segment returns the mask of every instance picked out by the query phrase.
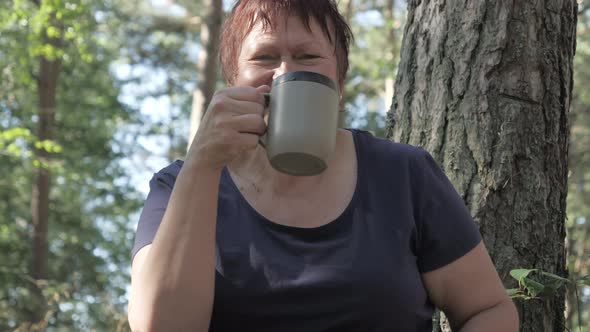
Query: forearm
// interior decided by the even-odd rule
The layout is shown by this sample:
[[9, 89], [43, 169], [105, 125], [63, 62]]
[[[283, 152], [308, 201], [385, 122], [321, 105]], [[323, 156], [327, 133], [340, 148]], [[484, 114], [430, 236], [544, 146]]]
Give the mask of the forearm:
[[493, 332], [497, 331], [516, 332], [519, 330], [519, 321], [516, 309], [512, 301], [508, 299], [495, 306], [480, 312], [472, 317], [464, 324], [460, 330], [460, 332], [486, 332], [488, 331]]
[[151, 247], [133, 282], [130, 311], [145, 320], [140, 329], [147, 329], [157, 331], [185, 330], [198, 331], [207, 331], [213, 303], [215, 272], [215, 236], [217, 209], [217, 200], [220, 172], [215, 172], [192, 169], [192, 165], [185, 164], [178, 176], [162, 221]]

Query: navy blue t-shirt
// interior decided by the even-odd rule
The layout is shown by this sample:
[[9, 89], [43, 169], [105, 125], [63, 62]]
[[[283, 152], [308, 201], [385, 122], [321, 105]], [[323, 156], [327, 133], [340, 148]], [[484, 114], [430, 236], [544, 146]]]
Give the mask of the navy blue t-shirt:
[[[481, 240], [480, 234], [462, 200], [430, 155], [422, 149], [377, 138], [367, 132], [352, 129], [358, 162], [357, 185], [351, 202], [340, 217], [325, 225], [314, 228], [300, 228], [277, 224], [260, 215], [244, 198], [224, 168], [219, 186], [216, 250], [216, 273], [214, 303], [210, 331], [417, 331], [421, 332], [432, 331], [432, 306], [420, 275], [450, 263], [473, 249]], [[164, 214], [175, 180], [183, 163], [177, 161], [155, 174], [150, 183], [150, 191], [138, 225], [133, 254], [152, 241]]]

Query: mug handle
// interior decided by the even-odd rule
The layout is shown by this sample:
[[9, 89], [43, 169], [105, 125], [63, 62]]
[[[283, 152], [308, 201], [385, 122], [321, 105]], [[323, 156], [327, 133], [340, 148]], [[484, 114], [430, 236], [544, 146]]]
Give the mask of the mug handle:
[[[270, 102], [271, 93], [263, 93], [265, 101], [265, 113], [271, 110], [269, 108]], [[267, 135], [268, 129], [264, 134], [259, 137], [259, 141], [258, 142], [262, 147], [266, 149], [267, 143]]]

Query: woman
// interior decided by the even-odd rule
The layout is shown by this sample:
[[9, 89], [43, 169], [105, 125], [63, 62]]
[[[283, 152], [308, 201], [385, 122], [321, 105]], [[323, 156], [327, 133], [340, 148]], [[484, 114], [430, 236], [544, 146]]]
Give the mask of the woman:
[[216, 92], [184, 161], [178, 161], [157, 173], [150, 183], [151, 189], [139, 222], [133, 260], [129, 321], [134, 331], [430, 331], [433, 306], [443, 309], [454, 327], [463, 331], [516, 331], [518, 323], [515, 307], [507, 296], [478, 233], [463, 203], [431, 157], [420, 149], [376, 138], [365, 132], [344, 130], [338, 131], [336, 150], [323, 174], [306, 177], [290, 176], [273, 170], [258, 140], [267, 128], [263, 118], [264, 95], [276, 77], [286, 72], [303, 70], [320, 73], [343, 85], [348, 65], [348, 44], [352, 35], [332, 0], [244, 0], [237, 3], [225, 24], [221, 45], [221, 65], [229, 87]]

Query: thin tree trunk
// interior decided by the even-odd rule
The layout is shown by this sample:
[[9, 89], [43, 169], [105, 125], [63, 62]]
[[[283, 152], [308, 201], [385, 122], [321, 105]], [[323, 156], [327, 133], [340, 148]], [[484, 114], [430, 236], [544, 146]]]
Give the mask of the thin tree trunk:
[[[399, 52], [398, 47], [398, 37], [396, 32], [395, 17], [395, 12], [396, 0], [387, 0], [384, 12], [385, 19], [388, 25], [388, 38], [390, 45], [390, 53], [389, 55], [392, 62], [397, 62]], [[385, 85], [383, 97], [384, 102], [386, 107], [390, 108], [392, 101], [395, 87], [395, 83], [394, 78], [395, 73], [391, 73], [391, 75], [385, 78]]]
[[[564, 240], [565, 200], [567, 192], [568, 115], [572, 94], [577, 4], [575, 0], [516, 1], [500, 0], [461, 1], [429, 0], [411, 0], [408, 5], [408, 17], [392, 108], [389, 114], [388, 137], [397, 141], [422, 146], [433, 154], [464, 199], [479, 226], [487, 247], [506, 286], [515, 287], [508, 271], [517, 268], [537, 268], [566, 277]], [[558, 295], [544, 301], [517, 301], [523, 331], [564, 331], [564, 294], [563, 289]]]
[[[346, 77], [345, 80], [342, 84], [339, 109], [340, 110], [338, 120], [338, 128], [342, 128], [346, 126], [346, 121], [347, 113], [345, 108], [346, 96], [346, 88], [345, 90], [346, 82]], [[343, 15], [347, 23], [351, 24], [352, 17], [353, 13], [353, 0], [344, 0], [342, 4], [344, 10]]]
[[222, 0], [206, 0], [203, 7], [208, 9], [202, 22], [200, 36], [201, 48], [199, 56], [198, 68], [199, 88], [194, 91], [193, 96], [190, 130], [187, 150], [188, 149], [204, 115], [210, 101], [215, 90], [218, 74], [218, 59], [217, 54], [223, 16]]
[[[588, 260], [584, 258], [584, 253], [588, 252], [586, 247], [588, 246], [588, 231], [585, 229], [589, 226], [585, 224], [586, 225], [573, 226], [579, 228], [568, 237], [568, 253], [574, 257], [572, 264], [573, 271], [570, 271], [570, 279], [577, 280], [577, 278], [585, 276], [588, 272]], [[575, 288], [572, 287], [568, 288], [567, 297], [566, 315], [568, 328], [572, 330], [580, 324], [580, 321], [585, 321], [581, 318], [586, 312], [582, 302], [579, 298], [582, 287], [578, 284], [577, 295]], [[575, 233], [576, 238], [574, 241], [573, 237]]]
[[[32, 261], [31, 275], [34, 280], [42, 280], [47, 278], [48, 242], [49, 208], [51, 181], [51, 173], [47, 166], [50, 162], [51, 155], [44, 149], [36, 149], [36, 157], [42, 163], [36, 170], [36, 178], [33, 184], [31, 202], [31, 211], [33, 228]], [[39, 74], [37, 80], [37, 88], [39, 101], [38, 112], [38, 123], [37, 136], [39, 141], [52, 140], [56, 106], [56, 98], [57, 82], [61, 66], [60, 60], [49, 60], [43, 57], [40, 60]], [[35, 287], [33, 291], [36, 298], [37, 306], [34, 320], [38, 322], [44, 319], [44, 315], [46, 310], [44, 301], [39, 288]], [[54, 39], [47, 42], [53, 46], [57, 44]]]

